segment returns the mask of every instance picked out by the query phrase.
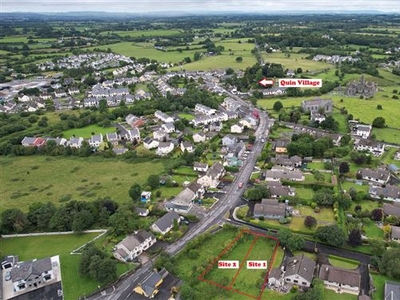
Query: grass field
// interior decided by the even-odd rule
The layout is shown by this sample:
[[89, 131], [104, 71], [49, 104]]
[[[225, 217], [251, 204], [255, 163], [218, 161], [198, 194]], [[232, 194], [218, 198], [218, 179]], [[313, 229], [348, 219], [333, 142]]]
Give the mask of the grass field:
[[17, 207], [27, 211], [30, 204], [36, 201], [58, 203], [61, 198], [66, 195], [71, 195], [73, 200], [83, 200], [92, 201], [100, 197], [108, 196], [118, 202], [125, 202], [128, 198], [128, 190], [133, 183], [144, 184], [149, 175], [163, 173], [166, 161], [156, 160], [148, 162], [130, 163], [113, 159], [105, 159], [98, 157], [79, 158], [75, 157], [54, 157], [31, 156], [27, 157], [1, 157], [0, 162], [2, 173], [2, 179], [0, 183], [0, 189], [2, 193], [2, 199], [0, 207], [0, 211]]
[[368, 192], [369, 188], [369, 186], [367, 185], [359, 185], [352, 182], [346, 181], [342, 183], [342, 189], [348, 191], [352, 188], [353, 188], [357, 191], [359, 191]]
[[373, 128], [372, 133], [373, 134], [375, 134], [376, 138], [376, 140], [382, 141], [390, 143], [400, 144], [400, 129], [388, 128]]
[[182, 113], [178, 114], [179, 117], [183, 119], [186, 119], [190, 121], [194, 119], [195, 117], [193, 115], [185, 113]]
[[262, 55], [264, 59], [265, 63], [278, 63], [283, 65], [284, 69], [291, 69], [296, 71], [297, 68], [302, 68], [303, 72], [310, 71], [320, 70], [326, 68], [333, 68], [334, 66], [330, 64], [323, 62], [319, 62], [311, 60], [305, 59], [306, 55], [307, 54], [290, 53], [290, 57], [286, 57], [284, 52], [276, 52], [274, 53], [264, 54]]
[[[0, 243], [3, 255], [18, 255], [20, 260], [30, 260], [35, 258], [39, 259], [56, 255], [60, 255], [63, 288], [64, 294], [66, 300], [76, 300], [81, 296], [89, 293], [95, 290], [99, 286], [97, 282], [89, 278], [80, 276], [79, 271], [80, 255], [70, 255], [70, 252], [94, 238], [98, 233], [89, 234], [73, 235], [45, 236], [33, 237], [24, 237], [1, 239]], [[121, 274], [129, 270], [129, 265], [118, 264], [118, 273]]]
[[384, 298], [384, 289], [385, 283], [386, 281], [395, 282], [399, 283], [399, 281], [390, 277], [375, 273], [376, 272], [371, 272], [372, 279], [372, 283], [376, 290], [373, 294], [372, 299], [377, 300], [385, 299]]
[[177, 35], [181, 33], [181, 31], [172, 29], [162, 29], [158, 30], [146, 30], [116, 31], [106, 31], [101, 33], [101, 35], [116, 34], [122, 37], [128, 37], [126, 36], [135, 37], [142, 37], [163, 36], [168, 36]]
[[328, 289], [324, 289], [324, 295], [323, 300], [357, 300], [359, 296], [346, 293], [338, 294], [334, 291]]
[[364, 226], [365, 234], [368, 238], [379, 239], [383, 239], [384, 237], [383, 230], [377, 226], [374, 222], [370, 222], [372, 223], [366, 224]]
[[75, 128], [64, 131], [63, 132], [64, 138], [68, 139], [74, 135], [77, 137], [90, 138], [92, 134], [92, 132], [96, 134], [102, 133], [103, 135], [104, 140], [106, 139], [105, 135], [106, 133], [115, 132], [117, 128], [113, 127], [108, 127], [104, 128], [97, 125], [90, 125], [85, 127], [79, 128]]
[[376, 201], [363, 200], [357, 203], [355, 202], [354, 201], [349, 209], [349, 211], [352, 213], [354, 213], [355, 210], [354, 210], [357, 205], [360, 205], [362, 210], [364, 211], [367, 210], [371, 212], [373, 209], [378, 208], [380, 207], [378, 202]]
[[357, 268], [360, 263], [357, 261], [344, 258], [332, 255], [329, 255], [329, 261], [331, 265], [338, 267], [349, 269], [353, 269]]

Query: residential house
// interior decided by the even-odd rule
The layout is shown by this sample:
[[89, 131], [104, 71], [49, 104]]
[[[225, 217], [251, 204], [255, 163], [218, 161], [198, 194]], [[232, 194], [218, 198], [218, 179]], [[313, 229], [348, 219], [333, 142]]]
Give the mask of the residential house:
[[290, 142], [290, 140], [282, 139], [277, 139], [273, 144], [273, 150], [278, 154], [282, 154], [287, 153], [287, 146]]
[[244, 127], [242, 124], [235, 124], [231, 126], [230, 131], [232, 133], [243, 133]]
[[180, 220], [180, 217], [178, 213], [174, 211], [170, 211], [151, 225], [151, 230], [152, 230], [161, 234], [164, 235], [170, 231], [173, 227], [174, 226], [174, 222], [176, 219], [179, 224]]
[[301, 157], [297, 156], [293, 156], [289, 158], [289, 156], [287, 155], [277, 155], [276, 157], [272, 158], [271, 159], [271, 163], [278, 166], [285, 167], [290, 169], [297, 168], [301, 167], [302, 163], [302, 161]]
[[198, 104], [195, 105], [195, 111], [202, 114], [207, 115], [212, 115], [216, 113], [216, 110], [206, 106], [198, 103]]
[[175, 128], [174, 123], [170, 122], [171, 123], [164, 123], [161, 127], [161, 129], [168, 133], [172, 133], [175, 132]]
[[262, 91], [264, 97], [273, 96], [278, 96], [282, 95], [286, 93], [286, 87], [270, 87], [272, 88], [267, 88]]
[[171, 142], [160, 142], [157, 149], [156, 154], [160, 156], [164, 156], [172, 152], [174, 148], [174, 144]]
[[113, 253], [114, 257], [119, 260], [126, 262], [134, 260], [137, 257], [144, 251], [150, 248], [152, 245], [156, 243], [156, 237], [150, 232], [144, 230], [140, 230], [133, 234], [128, 236], [115, 246]]
[[290, 77], [294, 77], [295, 75], [295, 71], [290, 69], [286, 72], [286, 76]]
[[89, 141], [89, 145], [96, 148], [100, 146], [100, 145], [103, 141], [103, 136], [101, 133], [99, 134], [92, 135]]
[[241, 142], [237, 143], [235, 143], [230, 145], [226, 147], [227, 149], [226, 148], [227, 155], [231, 154], [231, 156], [238, 158], [242, 157], [242, 156], [246, 150], [246, 146], [245, 143]]
[[174, 119], [170, 116], [163, 112], [158, 110], [154, 113], [155, 117], [162, 121], [162, 122], [167, 123], [174, 122]]
[[396, 226], [391, 226], [391, 240], [394, 241], [399, 242], [400, 244], [400, 227]]
[[388, 201], [395, 201], [400, 202], [400, 188], [397, 186], [388, 184], [384, 187], [376, 186], [371, 186], [369, 189], [369, 195], [372, 197], [370, 198], [379, 199], [383, 198], [381, 199]]
[[267, 170], [264, 174], [266, 182], [267, 181], [278, 181], [282, 180], [297, 181], [302, 181], [306, 180], [302, 172], [296, 169], [294, 170], [283, 169], [275, 168], [275, 167], [270, 170]]
[[194, 134], [193, 135], [193, 139], [194, 143], [201, 143], [206, 141], [206, 137], [205, 133], [204, 133], [200, 131], [201, 132], [198, 132]]
[[149, 209], [145, 208], [137, 207], [136, 206], [135, 211], [137, 214], [138, 215], [143, 217], [147, 217], [148, 216], [150, 212]]
[[139, 127], [145, 124], [145, 121], [143, 119], [138, 117], [131, 114], [128, 114], [125, 119], [128, 124], [132, 127]]
[[254, 218], [256, 218], [263, 217], [267, 219], [280, 219], [286, 217], [286, 216], [288, 212], [289, 208], [286, 203], [281, 203], [276, 199], [262, 199], [261, 203], [257, 203], [255, 204], [253, 214]]
[[132, 141], [136, 140], [137, 142], [140, 141], [140, 132], [138, 128], [136, 127], [132, 127], [132, 129], [128, 130], [127, 131], [128, 136], [126, 137], [131, 141]]
[[328, 114], [332, 113], [333, 109], [333, 104], [332, 100], [328, 99], [316, 99], [312, 100], [307, 100], [303, 101], [301, 105], [303, 109], [304, 112], [323, 111], [323, 113]]
[[140, 280], [138, 284], [133, 290], [138, 294], [150, 299], [154, 298], [158, 293], [160, 287], [163, 282], [164, 278], [168, 275], [168, 271], [166, 269], [162, 269], [160, 272], [152, 271], [144, 275]]
[[239, 121], [239, 125], [240, 124], [244, 127], [251, 128], [249, 129], [253, 129], [257, 126], [258, 122], [258, 119], [256, 117], [252, 116], [247, 116], [245, 117]]
[[384, 143], [377, 141], [365, 139], [360, 139], [355, 141], [354, 145], [354, 149], [358, 151], [367, 151], [376, 156], [380, 156], [384, 153], [385, 145]]
[[75, 87], [72, 87], [68, 88], [68, 90], [69, 95], [72, 95], [70, 96], [77, 94], [79, 94], [80, 93], [79, 88]]
[[156, 140], [161, 141], [165, 139], [168, 139], [169, 137], [168, 133], [166, 131], [159, 129], [161, 130], [154, 131], [153, 134], [153, 138]]
[[375, 169], [364, 168], [359, 170], [357, 174], [357, 178], [360, 177], [364, 180], [366, 180], [383, 185], [387, 184], [389, 180], [391, 175], [390, 172], [385, 169], [381, 168]]
[[143, 146], [147, 149], [151, 149], [156, 148], [159, 146], [159, 141], [153, 139], [149, 137], [147, 137], [141, 142], [143, 142]]
[[207, 172], [207, 171], [209, 167], [207, 163], [204, 163], [194, 162], [194, 166], [193, 167], [194, 171], [203, 172]]
[[225, 174], [225, 170], [223, 165], [222, 164], [217, 162], [212, 165], [208, 170], [205, 175], [204, 175], [197, 180], [197, 183], [201, 184], [202, 186], [211, 188], [215, 188], [219, 185], [220, 181], [220, 178]]
[[182, 152], [186, 151], [190, 153], [194, 152], [194, 147], [191, 143], [187, 141], [183, 141], [182, 143], [181, 141], [180, 147]]
[[203, 130], [205, 131], [203, 132], [219, 132], [221, 131], [223, 126], [221, 122], [219, 121], [214, 121], [216, 122], [212, 122], [204, 126]]
[[361, 274], [360, 274], [359, 270], [354, 270], [337, 267], [325, 264], [321, 264], [319, 269], [319, 273], [318, 277], [323, 281], [326, 288], [333, 290], [338, 293], [348, 293], [358, 295], [360, 291]]
[[146, 202], [150, 201], [152, 193], [149, 191], [143, 191], [141, 194], [141, 202]]
[[316, 265], [315, 261], [314, 261], [303, 254], [293, 257], [289, 257], [285, 264], [284, 269], [282, 270], [278, 268], [272, 269], [268, 281], [269, 285], [272, 285], [276, 287], [284, 286], [284, 282], [296, 285], [300, 287], [310, 287], [313, 279]]
[[79, 148], [77, 149], [81, 148], [82, 145], [84, 140], [82, 137], [71, 137], [68, 144], [71, 148]]
[[66, 97], [67, 95], [67, 93], [63, 90], [58, 90], [54, 91], [54, 94], [56, 98]]
[[400, 169], [397, 165], [393, 164], [388, 164], [388, 167], [389, 171], [397, 175], [399, 175], [400, 173]]
[[393, 282], [385, 281], [384, 290], [384, 300], [395, 300], [400, 299], [400, 284], [398, 283]]
[[225, 136], [222, 139], [222, 145], [225, 146], [229, 146], [235, 144], [237, 142], [237, 138], [234, 136], [229, 134]]
[[280, 198], [288, 196], [295, 196], [295, 190], [289, 186], [286, 186], [282, 185], [282, 183], [278, 181], [269, 181], [271, 182], [267, 182], [268, 188], [270, 195], [271, 198]]
[[221, 105], [226, 109], [226, 110], [234, 112], [238, 110], [238, 109], [241, 105], [238, 101], [232, 98], [228, 97], [227, 98], [226, 97]]
[[196, 199], [201, 199], [203, 196], [205, 192], [204, 187], [199, 184], [195, 182], [192, 182], [189, 186], [182, 191], [172, 200], [168, 202], [165, 206], [167, 210], [182, 213], [188, 213], [190, 209], [191, 209], [193, 205], [193, 201]]
[[364, 139], [368, 139], [371, 134], [372, 130], [372, 125], [356, 124], [350, 129], [352, 129], [351, 134], [362, 138]]
[[400, 203], [396, 202], [392, 202], [394, 203], [384, 203], [383, 206], [383, 211], [386, 216], [393, 216], [400, 217]]
[[311, 114], [311, 121], [315, 123], [317, 122], [320, 123], [324, 121], [325, 121], [326, 117], [324, 114], [320, 114], [319, 112], [315, 111], [314, 110]]
[[25, 147], [34, 147], [35, 145], [35, 140], [38, 138], [34, 137], [29, 137], [25, 136], [23, 140], [22, 139], [21, 144]]
[[117, 145], [120, 139], [120, 136], [115, 132], [113, 133], [106, 133], [106, 135], [107, 141], [114, 145]]

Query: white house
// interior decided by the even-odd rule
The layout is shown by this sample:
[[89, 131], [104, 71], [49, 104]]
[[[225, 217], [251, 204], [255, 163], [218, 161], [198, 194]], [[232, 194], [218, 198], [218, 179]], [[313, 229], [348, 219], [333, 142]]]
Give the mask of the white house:
[[68, 145], [72, 148], [81, 148], [82, 144], [84, 140], [82, 137], [76, 137], [78, 138], [72, 137], [71, 137], [68, 143]]
[[187, 214], [193, 205], [193, 200], [202, 198], [205, 192], [204, 188], [199, 184], [195, 182], [193, 182], [186, 188], [181, 192], [172, 200], [168, 202], [167, 202], [165, 206], [167, 210]]
[[193, 141], [196, 143], [200, 143], [205, 142], [206, 138], [206, 137], [205, 133], [201, 132], [198, 132], [193, 135]]
[[325, 287], [339, 293], [348, 293], [358, 295], [360, 291], [361, 273], [357, 270], [346, 269], [325, 264], [320, 264], [319, 277], [324, 283]]
[[242, 124], [235, 124], [231, 126], [230, 131], [232, 133], [243, 133], [244, 127]]
[[138, 128], [134, 127], [132, 129], [128, 130], [127, 129], [128, 135], [128, 137], [130, 141], [135, 141], [133, 140], [139, 141], [140, 139], [140, 132]]
[[375, 170], [367, 168], [364, 168], [359, 170], [357, 176], [360, 176], [362, 179], [383, 185], [387, 184], [390, 178], [390, 172], [385, 169], [381, 168]]
[[198, 104], [195, 105], [195, 111], [202, 114], [208, 115], [212, 115], [216, 113], [216, 110], [206, 106], [198, 103]]
[[150, 248], [154, 244], [156, 243], [156, 237], [150, 232], [144, 230], [140, 230], [134, 234], [128, 236], [115, 246], [113, 253], [114, 257], [118, 260], [126, 262], [134, 260], [137, 257], [144, 251]]
[[186, 151], [190, 153], [194, 152], [194, 147], [190, 142], [184, 141], [185, 142], [181, 142], [180, 147], [182, 152]]
[[364, 139], [368, 139], [372, 131], [372, 125], [356, 124], [352, 127], [352, 134], [356, 136], [358, 136]]
[[168, 133], [172, 133], [175, 132], [175, 128], [174, 123], [170, 122], [172, 123], [164, 123], [161, 127], [161, 129]]
[[198, 183], [205, 187], [216, 188], [220, 182], [220, 178], [225, 174], [225, 170], [223, 165], [220, 163], [214, 163], [208, 170], [204, 176], [200, 177], [197, 181], [197, 183]]
[[174, 119], [170, 116], [163, 112], [159, 110], [154, 113], [155, 117], [159, 119], [160, 120], [165, 123], [174, 122]]
[[374, 155], [376, 156], [380, 156], [384, 153], [385, 145], [382, 143], [377, 141], [365, 139], [358, 139], [354, 144], [354, 149], [360, 151], [368, 151]]
[[207, 172], [209, 167], [207, 163], [203, 163], [195, 162], [193, 166], [194, 171], [201, 172]]
[[179, 224], [180, 220], [180, 217], [178, 213], [174, 211], [170, 211], [151, 225], [151, 230], [152, 230], [161, 234], [164, 235], [169, 232], [173, 227], [176, 219]]
[[164, 139], [164, 138], [168, 138], [168, 133], [166, 131], [162, 130], [158, 130], [153, 132], [153, 138], [160, 141]]
[[159, 145], [159, 141], [153, 139], [148, 137], [147, 136], [144, 140], [143, 138], [143, 145], [146, 149], [150, 149], [157, 148]]
[[89, 145], [93, 147], [99, 147], [99, 146], [103, 141], [103, 136], [101, 133], [99, 134], [92, 135], [89, 141]]
[[397, 186], [388, 184], [384, 187], [375, 186], [371, 186], [369, 190], [369, 195], [373, 198], [378, 199], [383, 198], [383, 200], [400, 202], [400, 188]]
[[156, 154], [160, 156], [164, 156], [172, 152], [174, 148], [174, 144], [171, 142], [160, 142], [157, 149]]

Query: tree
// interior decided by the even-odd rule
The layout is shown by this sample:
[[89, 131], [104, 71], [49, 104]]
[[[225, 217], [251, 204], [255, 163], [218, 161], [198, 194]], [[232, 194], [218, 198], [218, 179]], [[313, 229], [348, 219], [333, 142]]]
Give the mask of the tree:
[[382, 105], [378, 104], [376, 108], [379, 110], [382, 110], [383, 109]]
[[159, 176], [157, 175], [150, 175], [147, 180], [148, 187], [149, 185], [151, 189], [155, 189], [159, 187]]
[[243, 61], [243, 57], [239, 56], [235, 59], [237, 60], [235, 61], [239, 63]]
[[348, 237], [348, 244], [353, 247], [361, 246], [362, 244], [362, 240], [361, 231], [357, 228], [355, 228], [351, 230]]
[[56, 210], [54, 204], [50, 202], [46, 203], [35, 202], [29, 206], [29, 211], [27, 217], [32, 226], [39, 230], [45, 230], [49, 229], [49, 223]]
[[333, 205], [333, 204], [335, 200], [334, 194], [332, 190], [327, 188], [322, 188], [324, 189], [321, 189], [316, 192], [315, 193], [313, 197], [313, 202], [315, 202], [320, 205], [324, 205], [326, 206]]
[[276, 101], [273, 106], [273, 109], [277, 112], [279, 112], [283, 107], [283, 106], [282, 102], [278, 101]]
[[258, 201], [264, 198], [268, 198], [270, 194], [269, 193], [268, 187], [266, 186], [258, 185], [260, 186], [256, 186], [247, 190], [246, 193], [245, 197], [250, 201]]
[[400, 249], [398, 248], [393, 248], [388, 250], [383, 254], [382, 259], [379, 265], [379, 268], [380, 272], [390, 277], [392, 277], [396, 279], [400, 279]]
[[199, 52], [195, 52], [194, 55], [194, 61], [198, 61], [201, 57], [201, 53]]
[[384, 234], [384, 236], [387, 240], [389, 238], [391, 234], [392, 228], [389, 224], [385, 225], [384, 225], [382, 229]]
[[25, 230], [28, 225], [28, 221], [26, 216], [20, 209], [16, 208], [11, 208], [13, 209], [7, 209], [2, 212], [1, 217], [1, 232], [5, 234], [15, 233], [19, 233]]
[[298, 67], [296, 71], [297, 74], [301, 74], [303, 71], [301, 67]]
[[310, 229], [315, 227], [317, 224], [317, 219], [312, 216], [307, 216], [304, 221], [304, 226], [305, 226]]
[[140, 200], [141, 192], [142, 190], [140, 185], [136, 183], [134, 184], [133, 184], [129, 190], [129, 195], [131, 199], [135, 202]]
[[96, 256], [91, 257], [91, 261], [89, 267], [89, 276], [93, 279], [103, 284], [111, 281], [117, 277], [115, 260], [114, 261], [109, 258], [103, 257], [99, 255], [94, 255]]
[[304, 240], [301, 236], [294, 234], [293, 234], [287, 229], [283, 228], [278, 231], [278, 238], [283, 246], [288, 248], [291, 251], [296, 251], [301, 250], [304, 246], [305, 241]]
[[94, 222], [94, 217], [91, 211], [84, 209], [74, 214], [72, 223], [72, 227], [71, 229], [76, 232], [81, 232], [85, 230], [90, 228], [91, 224], [92, 226]]
[[346, 240], [346, 236], [342, 229], [335, 224], [333, 225], [318, 227], [315, 234], [315, 237], [320, 240], [320, 241], [336, 247], [340, 247], [344, 244]]
[[383, 219], [384, 213], [383, 215], [383, 210], [381, 208], [378, 208], [374, 209], [371, 213], [371, 220], [378, 221], [382, 221]]
[[337, 132], [339, 128], [339, 123], [331, 116], [327, 116], [325, 120], [320, 123], [321, 128], [326, 129], [327, 129]]
[[339, 166], [339, 173], [341, 174], [348, 173], [350, 171], [350, 167], [348, 163], [346, 162], [341, 162]]
[[386, 127], [386, 122], [385, 118], [381, 117], [376, 117], [373, 121], [372, 126], [378, 128], [382, 128]]

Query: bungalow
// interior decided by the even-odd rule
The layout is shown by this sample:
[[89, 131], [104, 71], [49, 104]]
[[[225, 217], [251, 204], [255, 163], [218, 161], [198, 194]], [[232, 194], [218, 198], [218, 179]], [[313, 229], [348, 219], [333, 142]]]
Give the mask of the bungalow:
[[150, 299], [154, 298], [158, 293], [160, 287], [163, 282], [164, 278], [168, 275], [168, 271], [166, 269], [162, 269], [160, 272], [152, 271], [151, 271], [143, 276], [140, 281], [137, 285], [133, 290], [138, 294]]
[[145, 124], [145, 121], [143, 119], [138, 117], [131, 114], [128, 114], [125, 119], [128, 124], [132, 127], [139, 127]]
[[67, 144], [67, 140], [64, 138], [46, 138], [46, 145], [49, 141], [53, 141], [57, 146], [66, 146]]
[[150, 232], [144, 230], [140, 230], [133, 234], [128, 236], [115, 246], [113, 253], [114, 257], [119, 260], [125, 262], [132, 261], [137, 257], [144, 251], [150, 248], [156, 241], [156, 237]]
[[271, 199], [272, 198], [281, 198], [287, 196], [295, 196], [295, 190], [289, 186], [286, 186], [282, 185], [282, 183], [278, 181], [272, 181], [267, 183]]
[[391, 226], [391, 240], [394, 241], [399, 242], [400, 244], [400, 227], [396, 226]]
[[200, 177], [197, 181], [197, 183], [198, 183], [205, 187], [216, 188], [220, 182], [220, 178], [225, 174], [225, 170], [223, 165], [222, 164], [217, 162], [212, 165], [208, 170], [204, 176]]
[[69, 146], [72, 148], [79, 148], [77, 149], [81, 148], [82, 144], [84, 140], [82, 137], [77, 137], [79, 138], [73, 137], [71, 137], [69, 141]]
[[136, 212], [138, 216], [146, 217], [148, 216], [150, 212], [149, 209], [145, 208], [137, 207], [135, 208], [135, 212]]
[[135, 141], [133, 140], [139, 141], [140, 139], [140, 132], [138, 128], [136, 127], [132, 127], [132, 129], [128, 130], [127, 131], [128, 135], [128, 139], [131, 141]]
[[284, 169], [272, 168], [271, 170], [267, 170], [264, 174], [266, 182], [267, 181], [278, 181], [283, 180], [298, 181], [302, 181], [306, 180], [302, 172], [298, 170], [290, 170]]
[[38, 138], [34, 137], [29, 137], [25, 136], [23, 140], [22, 139], [21, 144], [25, 147], [33, 147], [36, 145], [34, 144], [36, 139]]
[[277, 155], [277, 156], [271, 159], [271, 163], [272, 163], [275, 165], [292, 169], [301, 167], [302, 163], [302, 161], [301, 157], [297, 156], [293, 156], [289, 158], [289, 156], [287, 155]]
[[153, 139], [149, 137], [145, 137], [147, 138], [143, 139], [143, 145], [146, 149], [150, 149], [157, 148], [159, 145], [159, 141]]
[[200, 143], [205, 142], [206, 138], [206, 137], [205, 133], [204, 133], [200, 131], [201, 132], [198, 132], [193, 135], [193, 139], [194, 143]]
[[168, 133], [172, 133], [175, 132], [175, 128], [174, 123], [170, 122], [168, 123], [166, 123], [161, 126], [161, 129]]
[[160, 120], [165, 123], [174, 122], [174, 119], [170, 116], [159, 110], [154, 113], [154, 116]]
[[244, 129], [244, 126], [241, 124], [235, 124], [231, 126], [230, 131], [232, 133], [242, 133]]
[[194, 162], [194, 166], [193, 167], [194, 171], [203, 172], [207, 172], [207, 171], [209, 167], [207, 163], [204, 163]]
[[288, 153], [287, 152], [287, 146], [290, 142], [289, 140], [283, 139], [277, 139], [273, 144], [273, 150], [278, 154]]
[[382, 143], [377, 141], [365, 139], [360, 139], [355, 141], [354, 145], [354, 149], [358, 151], [367, 151], [376, 156], [380, 156], [384, 153], [385, 145]]
[[325, 287], [339, 293], [343, 292], [358, 295], [360, 291], [361, 274], [360, 274], [359, 270], [354, 270], [337, 267], [325, 264], [321, 264], [318, 277], [324, 282]]
[[229, 134], [225, 136], [222, 139], [222, 145], [224, 146], [228, 146], [232, 145], [236, 143], [237, 139], [235, 136]]
[[195, 105], [195, 111], [202, 114], [207, 115], [212, 115], [216, 113], [216, 110], [206, 106], [198, 103], [198, 104]]
[[106, 135], [107, 141], [114, 145], [117, 145], [120, 139], [120, 136], [115, 132], [113, 133], [106, 133]]
[[180, 220], [180, 217], [178, 213], [174, 211], [170, 211], [150, 226], [152, 230], [161, 234], [164, 235], [170, 231], [173, 227], [174, 226], [174, 222], [176, 219], [179, 224]]
[[262, 199], [261, 203], [257, 203], [255, 204], [253, 214], [254, 218], [258, 218], [263, 217], [267, 219], [280, 219], [286, 217], [287, 212], [288, 208], [286, 204], [284, 203], [279, 203], [278, 200], [274, 199]]
[[172, 152], [174, 148], [174, 144], [171, 142], [160, 142], [157, 149], [156, 154], [160, 156], [164, 156]]
[[400, 217], [400, 203], [396, 202], [394, 202], [390, 204], [386, 203], [384, 203], [383, 207], [383, 211], [386, 216], [393, 216]]
[[181, 142], [180, 147], [182, 152], [186, 151], [190, 153], [194, 152], [194, 150], [195, 150], [193, 145], [189, 142], [187, 141], [183, 141], [185, 142]]
[[390, 172], [385, 169], [381, 168], [375, 170], [367, 168], [364, 168], [359, 170], [357, 174], [357, 178], [361, 177], [362, 179], [366, 180], [383, 185], [387, 184], [390, 178]]
[[161, 141], [168, 138], [169, 136], [167, 132], [166, 131], [159, 129], [161, 130], [154, 131], [153, 133], [153, 137], [156, 141], [157, 140]]
[[165, 205], [166, 209], [170, 211], [174, 211], [182, 213], [188, 213], [191, 208], [192, 208], [193, 204], [193, 200], [202, 198], [205, 192], [204, 188], [199, 184], [195, 182], [193, 182], [186, 188], [181, 192], [172, 200]]
[[275, 96], [282, 95], [286, 93], [286, 88], [282, 87], [273, 87], [269, 88], [263, 89], [263, 96], [266, 97], [271, 96]]
[[99, 134], [92, 135], [89, 141], [89, 145], [96, 148], [100, 146], [100, 145], [103, 141], [103, 136], [101, 133]]
[[400, 202], [400, 189], [398, 186], [390, 185], [386, 185], [385, 187], [373, 186], [371, 186], [369, 190], [369, 194], [371, 198], [387, 200], [388, 201], [395, 201]]

